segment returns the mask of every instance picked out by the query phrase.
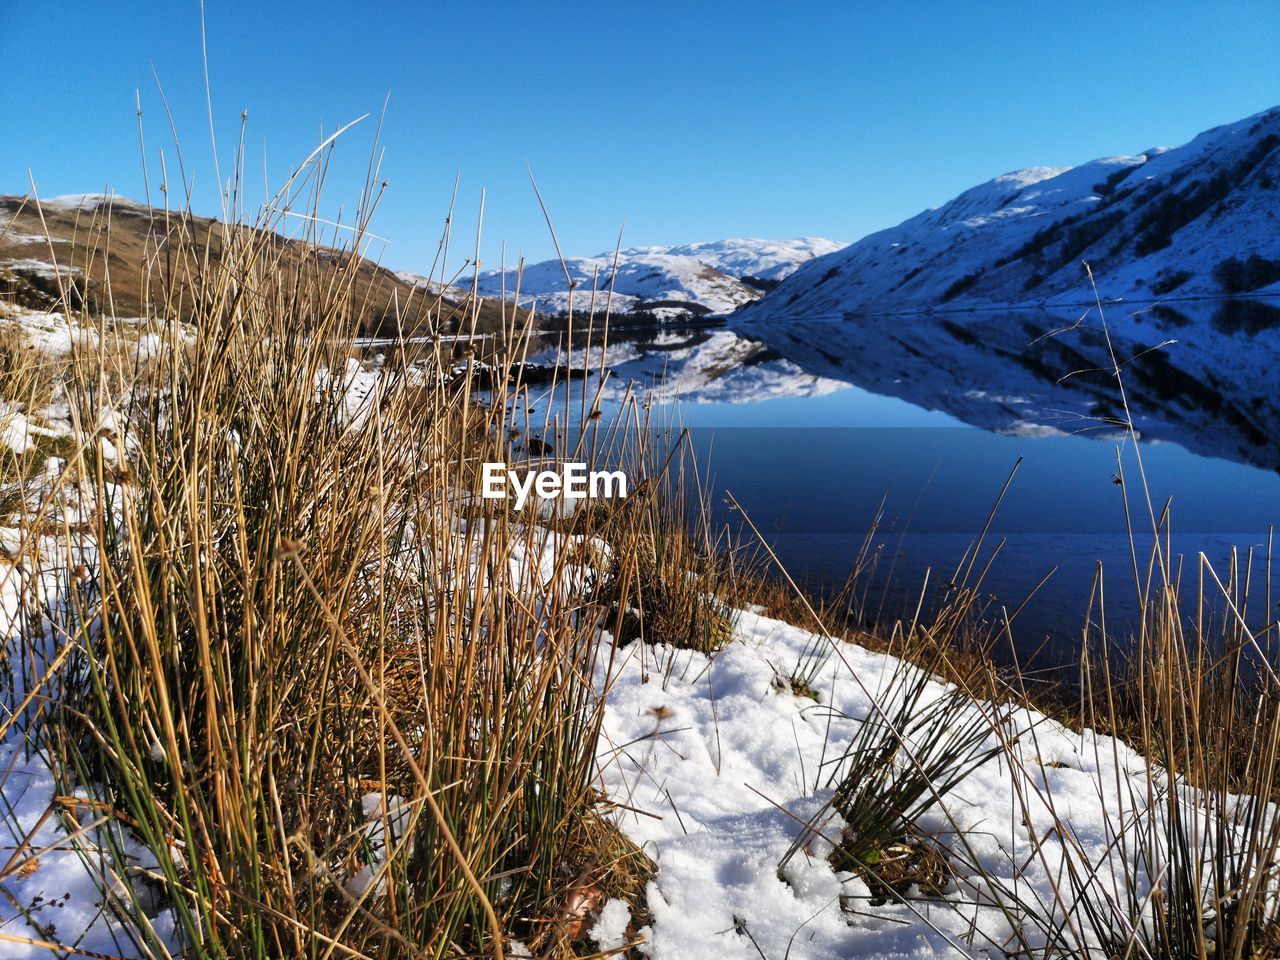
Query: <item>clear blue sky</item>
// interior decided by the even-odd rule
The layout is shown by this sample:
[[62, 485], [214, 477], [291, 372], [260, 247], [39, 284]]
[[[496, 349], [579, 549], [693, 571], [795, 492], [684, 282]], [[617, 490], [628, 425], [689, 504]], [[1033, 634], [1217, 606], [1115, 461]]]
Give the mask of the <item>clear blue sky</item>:
[[[1187, 140], [1200, 130], [1280, 104], [1280, 2], [808, 2], [384, 3], [207, 1], [207, 23], [214, 110], [225, 175], [243, 110], [248, 110], [249, 182], [261, 185], [264, 144], [273, 181], [333, 128], [390, 100], [382, 141], [389, 189], [375, 226], [392, 241], [383, 260], [396, 268], [421, 268], [431, 259], [456, 172], [461, 175], [459, 219], [470, 236], [481, 188], [487, 188], [484, 258], [495, 266], [500, 239], [535, 260], [551, 255], [551, 244], [525, 171], [526, 160], [537, 176], [567, 254], [610, 249], [624, 220], [629, 245], [667, 243], [737, 236], [859, 238], [1002, 172], [1028, 165], [1060, 165]], [[141, 89], [153, 180], [162, 146], [172, 162], [172, 145], [151, 71], [153, 63], [173, 109], [188, 167], [205, 189], [199, 204], [212, 213], [213, 170], [204, 101], [198, 2], [49, 1], [0, 4], [0, 192], [25, 193], [29, 168], [43, 195], [113, 189], [132, 197], [143, 195], [133, 91]], [[345, 142], [330, 181], [330, 201], [353, 199], [367, 160], [374, 127], [368, 121]]]

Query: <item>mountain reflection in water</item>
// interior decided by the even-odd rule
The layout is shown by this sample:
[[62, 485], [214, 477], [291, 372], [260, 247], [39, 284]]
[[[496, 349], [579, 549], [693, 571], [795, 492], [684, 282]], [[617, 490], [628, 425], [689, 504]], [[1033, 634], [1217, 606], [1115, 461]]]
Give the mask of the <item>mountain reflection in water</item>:
[[[984, 584], [999, 604], [1013, 610], [1051, 569], [1055, 573], [1018, 618], [1016, 637], [1029, 650], [1049, 635], [1065, 654], [1081, 632], [1097, 563], [1105, 570], [1110, 621], [1120, 624], [1135, 611], [1134, 569], [1124, 499], [1136, 530], [1137, 566], [1146, 568], [1152, 526], [1113, 368], [1118, 361], [1155, 513], [1170, 500], [1173, 553], [1184, 555], [1184, 576], [1196, 582], [1195, 560], [1202, 551], [1223, 577], [1234, 548], [1241, 565], [1251, 560], [1260, 596], [1270, 526], [1280, 515], [1280, 399], [1280, 304], [1258, 300], [1107, 307], [1105, 331], [1096, 310], [1068, 314], [1022, 311], [801, 319], [779, 323], [611, 334], [606, 402], [621, 398], [628, 383], [659, 384], [658, 395], [679, 401], [679, 418], [710, 467], [716, 492], [730, 491], [770, 540], [791, 574], [817, 587], [841, 583], [883, 501], [886, 517], [878, 535], [886, 550], [879, 571], [887, 615], [913, 607], [926, 570], [944, 584], [985, 521], [1014, 463], [1022, 465], [993, 522], [986, 549], [1004, 544]], [[719, 495], [712, 497], [720, 520], [735, 520]]]

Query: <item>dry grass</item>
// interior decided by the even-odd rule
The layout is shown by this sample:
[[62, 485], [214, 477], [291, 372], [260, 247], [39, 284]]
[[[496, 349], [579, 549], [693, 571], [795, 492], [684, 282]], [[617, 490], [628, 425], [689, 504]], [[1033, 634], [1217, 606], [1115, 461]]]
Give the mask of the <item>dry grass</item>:
[[613, 556], [610, 599], [617, 616], [615, 635], [622, 644], [636, 640], [712, 655], [731, 640], [741, 577], [733, 562], [734, 554], [725, 531], [714, 532], [689, 451], [680, 438], [661, 461], [640, 468], [635, 474], [655, 478], [654, 484], [615, 506], [601, 532], [605, 539], [622, 547]]
[[[25, 602], [49, 615], [67, 657], [47, 684], [52, 721], [31, 725], [49, 739], [67, 792], [94, 783], [95, 804], [64, 810], [69, 827], [90, 814], [121, 829], [95, 828], [85, 855], [104, 856], [113, 881], [102, 892], [126, 939], [143, 955], [225, 956], [501, 956], [512, 937], [549, 956], [592, 952], [584, 937], [594, 906], [582, 891], [637, 900], [651, 867], [609, 822], [591, 784], [602, 705], [596, 675], [600, 631], [617, 606], [599, 592], [609, 572], [580, 538], [480, 497], [479, 463], [520, 461], [510, 441], [526, 315], [509, 310], [500, 377], [445, 345], [392, 345], [392, 359], [361, 402], [352, 398], [352, 338], [371, 323], [360, 256], [279, 243], [273, 214], [220, 232], [217, 257], [206, 259], [208, 236], [176, 217], [147, 258], [170, 266], [147, 280], [156, 315], [167, 319], [155, 358], [116, 377], [102, 350], [79, 345], [59, 376], [71, 408], [75, 440], [44, 496], [45, 506], [81, 491], [94, 508], [64, 529], [49, 571], [85, 557], [56, 609], [34, 592]], [[6, 353], [5, 390], [32, 388], [38, 374]], [[65, 295], [60, 305], [84, 327], [101, 327], [85, 298]], [[608, 527], [623, 541], [639, 541], [642, 532], [613, 516]], [[419, 319], [436, 330], [457, 305], [442, 303]], [[178, 930], [166, 936], [154, 924], [158, 909], [172, 910]], [[594, 530], [596, 501], [587, 501], [572, 524]], [[373, 207], [370, 189], [357, 215], [355, 250]], [[137, 864], [126, 837], [155, 852], [154, 864]], [[12, 484], [33, 491], [38, 480], [24, 467]]]

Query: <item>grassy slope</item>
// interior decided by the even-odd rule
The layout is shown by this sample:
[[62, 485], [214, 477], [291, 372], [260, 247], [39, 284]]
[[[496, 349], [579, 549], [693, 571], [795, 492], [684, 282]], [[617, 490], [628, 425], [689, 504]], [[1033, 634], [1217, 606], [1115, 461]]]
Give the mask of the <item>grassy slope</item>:
[[[94, 209], [58, 205], [39, 208], [26, 197], [0, 195], [0, 294], [25, 306], [45, 309], [59, 300], [58, 285], [50, 270], [21, 263], [30, 260], [70, 269], [75, 277], [88, 276], [87, 293], [90, 310], [117, 316], [142, 315], [148, 294], [155, 299], [168, 270], [190, 270], [194, 264], [207, 262], [206, 272], [219, 264], [224, 246], [223, 232], [217, 220], [154, 209], [123, 200]], [[470, 305], [447, 297], [442, 303], [370, 259], [358, 262], [351, 288], [352, 307], [363, 318], [363, 333], [395, 333], [397, 304], [405, 333], [423, 330], [431, 313], [439, 316], [446, 333], [468, 327]], [[348, 256], [338, 252], [327, 269], [323, 249], [303, 239], [279, 238], [284, 272], [298, 271], [304, 262], [319, 257], [320, 270], [307, 270], [308, 282], [334, 278]], [[482, 333], [503, 329], [500, 304], [481, 303], [475, 328]], [[176, 256], [173, 248], [180, 243], [193, 255]], [[30, 237], [50, 238], [33, 242]]]

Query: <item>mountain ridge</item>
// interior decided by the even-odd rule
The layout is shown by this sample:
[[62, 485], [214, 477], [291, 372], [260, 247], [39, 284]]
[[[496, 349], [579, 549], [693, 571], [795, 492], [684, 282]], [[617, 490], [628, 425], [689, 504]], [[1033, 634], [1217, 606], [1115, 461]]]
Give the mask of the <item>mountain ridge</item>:
[[597, 291], [596, 304], [599, 309], [606, 295], [613, 314], [645, 314], [657, 320], [684, 319], [728, 312], [757, 299], [806, 261], [842, 248], [838, 242], [810, 236], [786, 240], [739, 238], [664, 246], [637, 246], [586, 257], [570, 257], [481, 273], [476, 284], [481, 296], [514, 298], [518, 284], [520, 304], [533, 306], [542, 314], [564, 314], [572, 307], [576, 313], [591, 308], [591, 290]]
[[1001, 175], [967, 190], [946, 203], [867, 236], [844, 249], [806, 262], [764, 299], [736, 315], [752, 319], [944, 309], [1059, 306], [1091, 301], [1094, 294], [1081, 262], [1088, 262], [1104, 299], [1143, 299], [1280, 293], [1280, 111], [1280, 106], [1203, 132], [1181, 147], [1152, 149], [1136, 155], [1104, 157], [1075, 167], [1034, 167]]

